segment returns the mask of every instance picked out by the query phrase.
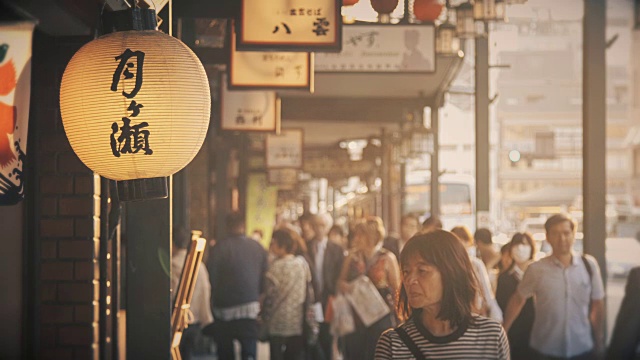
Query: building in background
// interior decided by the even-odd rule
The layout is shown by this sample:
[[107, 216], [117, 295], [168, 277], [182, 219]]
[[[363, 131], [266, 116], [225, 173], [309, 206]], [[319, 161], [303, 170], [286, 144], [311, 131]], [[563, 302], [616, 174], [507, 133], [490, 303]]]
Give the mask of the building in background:
[[[501, 229], [505, 231], [521, 230], [520, 226], [525, 219], [543, 217], [559, 211], [570, 212], [579, 222], [582, 216], [582, 2], [577, 0], [568, 1], [560, 6], [555, 2], [544, 0], [532, 0], [526, 6], [513, 8], [508, 23], [500, 25], [492, 32], [498, 64], [509, 64], [510, 69], [500, 70], [496, 76], [496, 88], [500, 95], [497, 107], [496, 119], [499, 132], [497, 161], [499, 197], [501, 202]], [[609, 44], [607, 56], [607, 230], [612, 235], [622, 232], [632, 213], [632, 186], [634, 152], [629, 135], [638, 133], [631, 116], [630, 92], [634, 71], [630, 53], [633, 28], [632, 17], [632, 2], [610, 0], [608, 4], [607, 39]]]

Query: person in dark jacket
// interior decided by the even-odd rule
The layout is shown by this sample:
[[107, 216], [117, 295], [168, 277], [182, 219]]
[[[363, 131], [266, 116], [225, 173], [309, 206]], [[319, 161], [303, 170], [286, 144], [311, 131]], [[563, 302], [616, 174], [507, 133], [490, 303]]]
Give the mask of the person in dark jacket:
[[[499, 276], [496, 291], [496, 299], [503, 312], [506, 312], [507, 307], [509, 300], [517, 288], [527, 267], [533, 260], [535, 256], [535, 245], [532, 236], [528, 233], [516, 233], [509, 244], [510, 254], [513, 261], [510, 267], [504, 271]], [[535, 359], [536, 355], [532, 351], [529, 345], [529, 340], [534, 319], [535, 314], [534, 309], [533, 298], [529, 298], [507, 334], [510, 344], [511, 358], [516, 359]]]
[[259, 298], [263, 290], [264, 276], [268, 267], [267, 252], [259, 243], [245, 235], [245, 220], [241, 213], [230, 213], [226, 220], [230, 236], [219, 241], [212, 249], [207, 264], [210, 276], [211, 288], [211, 305], [214, 316], [214, 321], [212, 334], [217, 346], [218, 358], [222, 360], [235, 359], [233, 339], [240, 341], [242, 359], [256, 359], [258, 331], [257, 317], [260, 311]]
[[[322, 307], [323, 312], [326, 314], [329, 297], [334, 296], [336, 292], [337, 283], [344, 260], [345, 256], [345, 252], [340, 245], [334, 243], [328, 240], [329, 221], [332, 221], [326, 213], [321, 215], [311, 215], [304, 221], [308, 221], [312, 229], [313, 238], [307, 241], [307, 246], [309, 253], [310, 264], [314, 280], [314, 292]], [[330, 323], [321, 321], [318, 341], [319, 343], [313, 351], [313, 359], [323, 359], [328, 360], [332, 359], [332, 353], [333, 339], [330, 333]], [[305, 223], [302, 222], [304, 235], [304, 227]]]
[[618, 314], [607, 354], [607, 359], [618, 359], [622, 360], [631, 359], [640, 359], [640, 312], [638, 308], [638, 299], [640, 299], [640, 267], [634, 267], [629, 274], [626, 285], [625, 294]]

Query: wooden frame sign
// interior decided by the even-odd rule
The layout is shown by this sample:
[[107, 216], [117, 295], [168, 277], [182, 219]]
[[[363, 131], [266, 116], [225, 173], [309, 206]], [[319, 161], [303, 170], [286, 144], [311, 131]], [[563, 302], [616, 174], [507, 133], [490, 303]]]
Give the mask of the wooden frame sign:
[[221, 130], [240, 131], [259, 131], [274, 132], [279, 128], [280, 120], [280, 100], [273, 91], [231, 91], [227, 89], [226, 82], [222, 78], [221, 85]]
[[342, 45], [342, 21], [341, 10], [342, 0], [241, 0], [241, 15], [238, 24], [238, 50], [255, 50], [272, 51], [276, 50], [315, 52], [319, 51], [328, 52], [339, 52]]
[[432, 73], [436, 71], [436, 62], [435, 39], [436, 33], [434, 24], [425, 24], [403, 25], [378, 24], [368, 25], [348, 25], [344, 27], [342, 52], [335, 54], [317, 53], [314, 60], [314, 69], [318, 72], [395, 73]]
[[229, 89], [261, 89], [278, 90], [282, 89], [305, 90], [313, 92], [314, 73], [313, 64], [313, 54], [306, 52], [277, 52], [243, 51], [236, 51], [236, 36], [232, 33], [231, 40], [231, 48], [229, 72]]
[[278, 134], [267, 134], [266, 141], [266, 150], [265, 152], [267, 169], [289, 168], [296, 169], [301, 169], [303, 165], [303, 129], [284, 129]]

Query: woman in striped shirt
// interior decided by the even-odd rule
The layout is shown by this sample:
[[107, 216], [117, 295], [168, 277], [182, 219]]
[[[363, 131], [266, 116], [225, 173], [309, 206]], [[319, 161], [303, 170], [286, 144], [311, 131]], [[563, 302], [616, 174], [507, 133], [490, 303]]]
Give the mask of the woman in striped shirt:
[[510, 359], [508, 341], [500, 322], [471, 313], [477, 290], [477, 282], [467, 252], [456, 236], [449, 232], [440, 229], [432, 232], [414, 236], [405, 246], [400, 256], [402, 273], [402, 285], [398, 305], [399, 316], [406, 320], [403, 324], [382, 334], [376, 346], [375, 360], [396, 359]]

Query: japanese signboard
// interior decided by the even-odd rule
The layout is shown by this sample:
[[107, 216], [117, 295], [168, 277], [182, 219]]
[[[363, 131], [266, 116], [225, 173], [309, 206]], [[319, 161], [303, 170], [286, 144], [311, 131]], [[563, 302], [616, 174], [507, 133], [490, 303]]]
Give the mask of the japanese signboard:
[[315, 71], [322, 72], [407, 72], [424, 73], [435, 72], [435, 28], [433, 24], [406, 25], [375, 24], [377, 25], [352, 25], [343, 27], [343, 44], [341, 53], [318, 53], [315, 57]]
[[274, 91], [231, 91], [227, 89], [226, 82], [223, 78], [222, 84], [221, 105], [221, 130], [249, 131], [276, 131], [280, 120], [279, 102]]
[[282, 189], [291, 189], [295, 186], [298, 181], [298, 170], [296, 169], [282, 168], [284, 169], [270, 169], [268, 172], [268, 181], [270, 184], [277, 185]]
[[312, 158], [305, 158], [304, 166], [303, 168], [305, 172], [317, 177], [322, 177], [332, 180], [345, 179], [354, 176], [359, 176], [364, 177], [375, 168], [374, 163], [366, 160], [356, 161], [351, 161], [325, 157], [316, 157]]
[[302, 168], [303, 162], [302, 152], [303, 144], [303, 133], [302, 129], [283, 129], [280, 134], [268, 134], [266, 138], [266, 166], [268, 169], [281, 168], [291, 168], [298, 169]]
[[31, 47], [34, 24], [30, 22], [19, 22], [0, 25], [0, 205], [14, 205], [18, 203], [24, 198], [23, 175], [24, 163], [26, 159], [28, 126], [30, 101], [31, 65]]
[[238, 25], [238, 49], [245, 50], [256, 50], [315, 51], [340, 51], [341, 45], [342, 19], [340, 12], [342, 0], [242, 0], [241, 9], [241, 20]]
[[249, 51], [236, 51], [235, 44], [235, 38], [232, 34], [231, 59], [229, 69], [229, 89], [301, 89], [313, 92], [313, 54], [306, 52], [271, 52]]
[[277, 186], [270, 186], [267, 181], [265, 173], [250, 173], [248, 177], [247, 186], [246, 223], [246, 229], [249, 235], [256, 230], [261, 230], [263, 234], [262, 244], [265, 248], [269, 248], [271, 236], [276, 219], [277, 200], [278, 190]]

